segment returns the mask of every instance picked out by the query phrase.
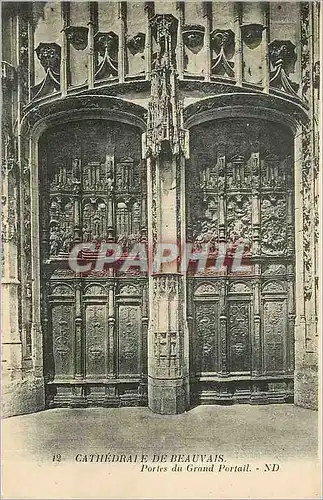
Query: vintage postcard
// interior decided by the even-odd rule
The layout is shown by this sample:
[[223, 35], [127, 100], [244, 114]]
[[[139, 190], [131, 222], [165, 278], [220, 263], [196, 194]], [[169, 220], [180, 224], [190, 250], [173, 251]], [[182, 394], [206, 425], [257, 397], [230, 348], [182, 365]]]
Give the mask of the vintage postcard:
[[322, 11], [320, 1], [79, 1], [2, 1], [2, 499], [102, 498], [137, 499], [311, 499], [322, 498], [320, 412], [321, 304], [321, 83], [320, 79]]

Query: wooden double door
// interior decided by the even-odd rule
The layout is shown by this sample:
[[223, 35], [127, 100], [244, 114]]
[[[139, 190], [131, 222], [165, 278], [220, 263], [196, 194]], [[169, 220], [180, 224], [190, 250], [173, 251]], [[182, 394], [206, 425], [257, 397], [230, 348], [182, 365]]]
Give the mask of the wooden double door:
[[[293, 139], [286, 128], [257, 120], [242, 119], [211, 122], [197, 126], [191, 133], [191, 156], [186, 165], [186, 235], [196, 253], [207, 243], [213, 258], [213, 265], [187, 273], [185, 303], [189, 339], [189, 367], [192, 404], [245, 402], [260, 403], [289, 401], [293, 398], [294, 328], [295, 308], [294, 291]], [[81, 242], [94, 243], [96, 248], [107, 242], [118, 242], [126, 253], [134, 243], [147, 242], [146, 165], [141, 159], [141, 137], [137, 130], [127, 125], [94, 121], [90, 123], [73, 122], [68, 128], [51, 130], [42, 137], [40, 144], [40, 221], [44, 358], [44, 371], [49, 406], [70, 405], [147, 405], [147, 343], [149, 299], [147, 275], [135, 268], [124, 273], [121, 267], [97, 268], [93, 265], [85, 272], [72, 270], [68, 259], [72, 246]], [[232, 265], [236, 249], [242, 245], [244, 249], [242, 265], [235, 270]], [[219, 244], [227, 250], [226, 260], [219, 266], [216, 261]], [[93, 255], [81, 254], [82, 265], [93, 261]]]

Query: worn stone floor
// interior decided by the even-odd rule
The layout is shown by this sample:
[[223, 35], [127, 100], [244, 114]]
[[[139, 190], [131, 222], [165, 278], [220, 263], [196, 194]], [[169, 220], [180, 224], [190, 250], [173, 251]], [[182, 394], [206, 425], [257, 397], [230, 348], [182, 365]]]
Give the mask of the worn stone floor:
[[246, 463], [252, 461], [278, 463], [301, 460], [314, 462], [318, 454], [317, 447], [318, 416], [317, 412], [287, 404], [283, 405], [253, 406], [246, 405], [224, 406], [199, 406], [182, 415], [164, 416], [152, 413], [148, 408], [128, 408], [54, 409], [26, 415], [7, 418], [2, 421], [2, 453], [4, 464], [31, 463], [37, 464], [40, 468], [53, 463], [53, 455], [60, 455], [65, 465], [76, 465], [76, 456], [95, 454], [140, 454], [147, 454], [150, 461], [154, 455], [167, 454], [168, 458], [172, 454], [222, 454], [228, 463]]

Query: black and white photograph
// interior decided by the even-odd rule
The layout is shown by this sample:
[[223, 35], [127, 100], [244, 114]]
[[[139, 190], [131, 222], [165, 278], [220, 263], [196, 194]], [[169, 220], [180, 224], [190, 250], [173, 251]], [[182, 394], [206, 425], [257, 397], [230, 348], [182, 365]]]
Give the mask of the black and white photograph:
[[2, 499], [171, 499], [322, 499], [321, 468], [321, 248], [321, 136], [322, 114], [320, 69], [323, 15], [321, 1], [112, 1], [2, 1], [2, 169], [2, 276], [1, 295], [2, 367], [1, 390]]

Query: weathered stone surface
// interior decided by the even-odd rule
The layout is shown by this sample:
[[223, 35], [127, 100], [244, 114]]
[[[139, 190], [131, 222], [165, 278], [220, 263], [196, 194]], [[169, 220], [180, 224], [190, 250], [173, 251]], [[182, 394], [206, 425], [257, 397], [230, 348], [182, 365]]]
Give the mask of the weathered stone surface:
[[301, 369], [300, 367], [295, 371], [294, 384], [294, 403], [298, 406], [314, 410], [318, 410], [318, 402], [319, 378], [318, 369], [316, 365], [312, 366], [304, 364]]
[[42, 410], [45, 408], [45, 401], [44, 382], [42, 377], [35, 377], [32, 371], [24, 372], [17, 372], [14, 377], [8, 374], [2, 376], [2, 416], [7, 417], [26, 413], [30, 413]]

